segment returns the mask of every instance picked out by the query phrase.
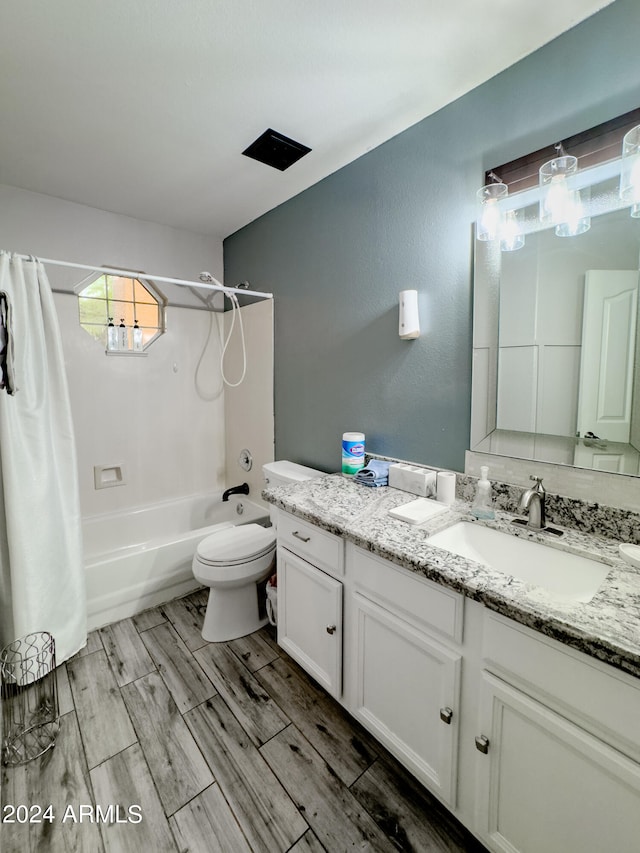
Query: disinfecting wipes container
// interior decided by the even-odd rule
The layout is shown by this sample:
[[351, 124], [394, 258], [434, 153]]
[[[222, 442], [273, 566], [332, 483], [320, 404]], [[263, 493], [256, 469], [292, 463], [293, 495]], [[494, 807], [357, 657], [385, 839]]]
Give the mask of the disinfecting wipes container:
[[348, 475], [353, 475], [363, 468], [365, 463], [364, 457], [365, 449], [365, 434], [357, 432], [345, 432], [342, 437], [342, 473]]

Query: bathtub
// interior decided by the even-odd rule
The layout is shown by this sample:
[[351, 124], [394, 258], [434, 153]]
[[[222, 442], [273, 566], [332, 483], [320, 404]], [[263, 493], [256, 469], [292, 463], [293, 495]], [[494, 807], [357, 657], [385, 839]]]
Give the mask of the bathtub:
[[145, 609], [163, 603], [199, 587], [191, 571], [192, 558], [200, 541], [215, 530], [221, 522], [269, 524], [269, 510], [240, 495], [232, 495], [228, 502], [222, 502], [222, 492], [192, 496], [126, 511], [88, 517], [83, 520], [84, 564], [86, 577], [89, 630], [129, 617]]

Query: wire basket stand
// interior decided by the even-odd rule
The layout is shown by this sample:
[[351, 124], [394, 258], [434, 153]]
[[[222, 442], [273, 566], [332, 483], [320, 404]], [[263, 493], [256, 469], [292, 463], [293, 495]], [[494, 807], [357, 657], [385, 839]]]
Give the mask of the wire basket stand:
[[41, 755], [54, 746], [59, 728], [59, 718], [54, 637], [47, 632], [34, 632], [4, 647], [0, 653], [0, 665], [2, 712], [2, 764], [7, 765], [23, 764]]

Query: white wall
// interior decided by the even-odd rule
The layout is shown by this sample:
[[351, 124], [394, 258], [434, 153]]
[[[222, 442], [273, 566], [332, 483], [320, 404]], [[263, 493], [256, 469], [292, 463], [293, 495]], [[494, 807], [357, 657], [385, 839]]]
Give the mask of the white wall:
[[[83, 515], [122, 509], [210, 489], [224, 488], [225, 470], [224, 441], [224, 397], [218, 370], [219, 346], [218, 315], [184, 308], [168, 308], [168, 331], [149, 347], [146, 356], [107, 356], [101, 346], [78, 326], [77, 303], [74, 295], [55, 295], [62, 334], [78, 452], [78, 471]], [[93, 469], [96, 465], [122, 465], [126, 484], [99, 490], [94, 488]]]
[[[81, 500], [83, 515], [126, 508], [203, 490], [225, 488], [224, 396], [219, 375], [219, 316], [203, 311], [170, 306], [167, 310], [167, 333], [149, 348], [147, 357], [107, 357], [102, 348], [78, 326], [77, 301], [73, 295], [57, 294], [55, 298], [61, 326], [77, 442]], [[0, 186], [0, 249], [89, 264], [119, 266], [193, 281], [203, 269], [221, 279], [223, 270], [222, 243], [214, 238], [157, 225], [6, 186]], [[118, 487], [94, 490], [93, 465], [122, 464], [127, 483]], [[70, 290], [88, 273], [49, 266], [47, 270], [52, 287]]]
[[[226, 478], [229, 486], [249, 482], [251, 499], [261, 502], [260, 493], [263, 486], [261, 465], [274, 459], [273, 337], [273, 300], [265, 300], [241, 308], [245, 335], [247, 367], [245, 379], [238, 388], [228, 387], [225, 391], [226, 428]], [[236, 382], [241, 375], [242, 351], [237, 321], [225, 358], [225, 374], [230, 382]], [[251, 451], [254, 465], [249, 473], [245, 472], [238, 463], [240, 452], [245, 448]], [[225, 312], [225, 335], [228, 334], [232, 317], [231, 312]]]

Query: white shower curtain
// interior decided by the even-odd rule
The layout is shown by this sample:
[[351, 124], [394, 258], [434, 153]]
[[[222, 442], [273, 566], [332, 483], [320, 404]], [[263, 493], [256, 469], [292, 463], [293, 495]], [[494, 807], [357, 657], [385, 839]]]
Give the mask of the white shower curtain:
[[44, 267], [35, 259], [24, 260], [6, 252], [0, 252], [0, 293], [10, 310], [5, 334], [12, 345], [14, 393], [10, 387], [0, 390], [0, 647], [31, 632], [49, 631], [55, 639], [57, 662], [62, 662], [86, 644], [86, 598], [82, 557], [81, 522], [75, 444], [60, 334], [53, 297]]

